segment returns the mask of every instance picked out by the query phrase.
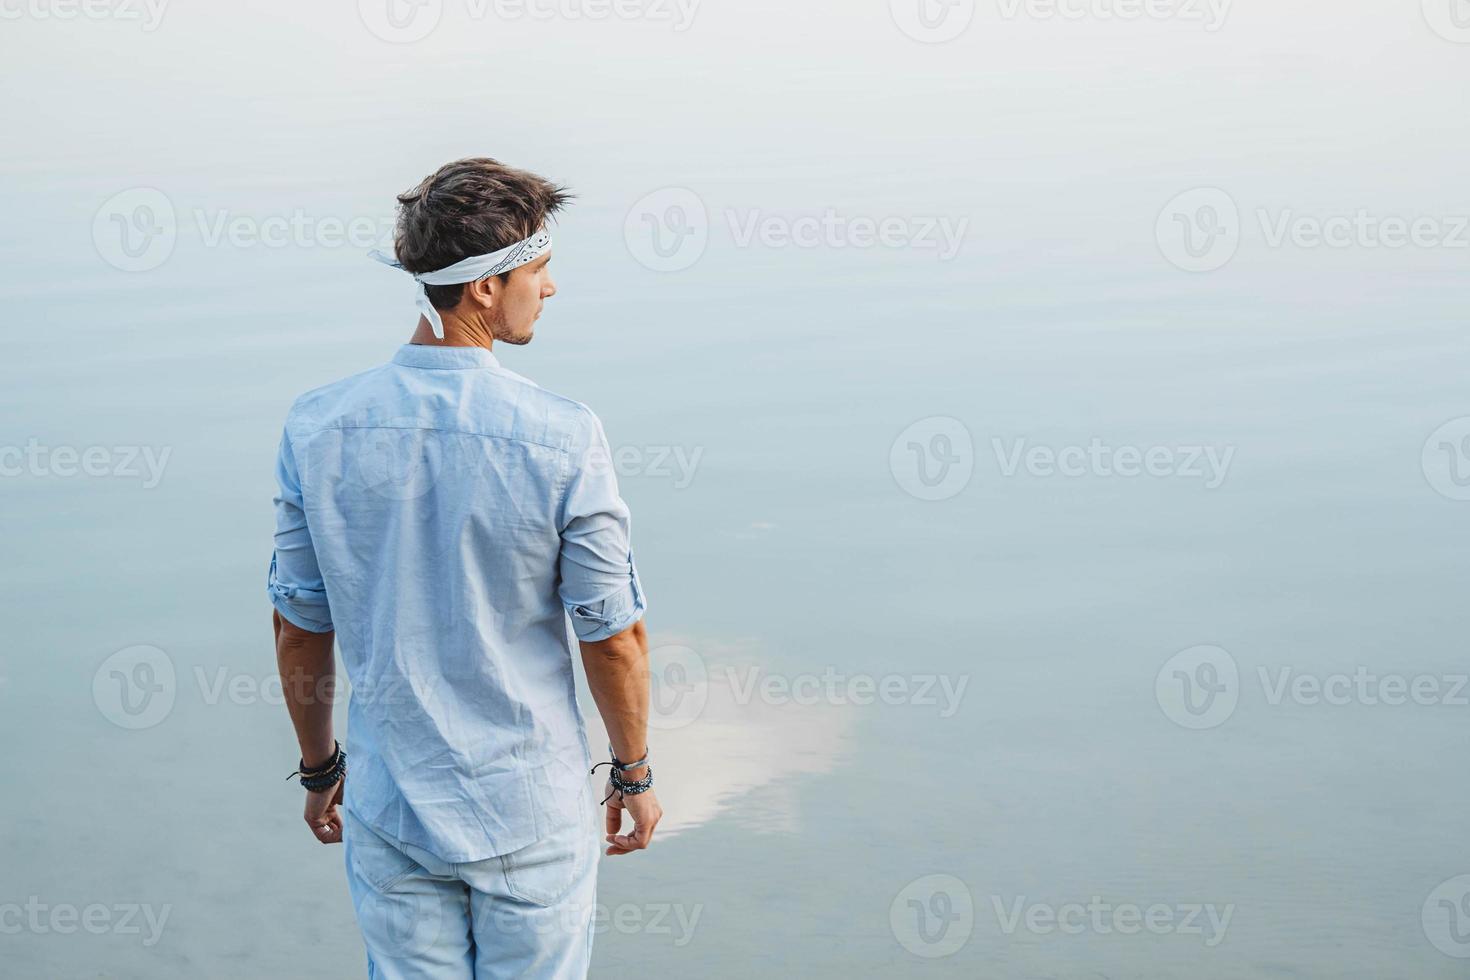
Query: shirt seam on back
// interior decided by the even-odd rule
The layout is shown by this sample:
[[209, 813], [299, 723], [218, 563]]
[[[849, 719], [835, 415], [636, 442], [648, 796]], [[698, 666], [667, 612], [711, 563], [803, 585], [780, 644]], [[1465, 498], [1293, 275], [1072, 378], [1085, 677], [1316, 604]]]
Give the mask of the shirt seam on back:
[[389, 429], [406, 431], [417, 429], [450, 434], [468, 435], [483, 438], [524, 443], [555, 451], [565, 456], [570, 454], [569, 449], [530, 438], [475, 431], [470, 429], [379, 424], [343, 424], [334, 423], [316, 426], [300, 434], [309, 437], [330, 430], [363, 429]]

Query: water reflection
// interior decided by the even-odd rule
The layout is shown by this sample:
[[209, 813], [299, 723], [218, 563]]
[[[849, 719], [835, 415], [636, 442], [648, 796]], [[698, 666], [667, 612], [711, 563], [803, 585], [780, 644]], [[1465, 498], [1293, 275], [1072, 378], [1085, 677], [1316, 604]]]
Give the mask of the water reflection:
[[[830, 772], [841, 763], [851, 742], [855, 718], [853, 706], [785, 690], [782, 673], [756, 642], [718, 643], [694, 637], [662, 635], [650, 651], [652, 694], [650, 717], [651, 760], [655, 768], [659, 798], [666, 813], [658, 832], [664, 838], [700, 827], [746, 800], [754, 790], [765, 788], [759, 808], [740, 813], [743, 829], [798, 834], [805, 826], [795, 786], [797, 778]], [[600, 760], [607, 741], [605, 729], [584, 687], [580, 692], [595, 762]]]

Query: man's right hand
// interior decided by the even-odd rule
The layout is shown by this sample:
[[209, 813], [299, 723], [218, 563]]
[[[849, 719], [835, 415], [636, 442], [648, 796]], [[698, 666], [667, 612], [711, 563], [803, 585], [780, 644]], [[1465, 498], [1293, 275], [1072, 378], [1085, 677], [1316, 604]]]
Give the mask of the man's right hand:
[[[607, 802], [606, 826], [607, 832], [606, 840], [610, 846], [605, 853], [609, 855], [620, 855], [647, 848], [652, 839], [654, 830], [662, 815], [662, 810], [652, 788], [640, 794], [625, 796], [614, 791], [609, 782], [606, 792], [613, 794]], [[620, 833], [624, 810], [632, 818], [633, 824], [630, 835]]]

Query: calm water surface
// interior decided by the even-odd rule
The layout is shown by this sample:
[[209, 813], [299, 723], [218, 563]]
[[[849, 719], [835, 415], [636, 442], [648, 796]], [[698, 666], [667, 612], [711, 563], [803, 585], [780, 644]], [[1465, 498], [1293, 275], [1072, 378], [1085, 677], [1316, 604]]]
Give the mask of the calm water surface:
[[[9, 71], [39, 96], [0, 111], [19, 144], [3, 165], [11, 231], [0, 251], [6, 356], [0, 360], [0, 447], [137, 447], [139, 475], [65, 476], [63, 464], [0, 478], [0, 611], [0, 975], [9, 977], [356, 976], [364, 969], [340, 860], [301, 830], [291, 729], [275, 691], [264, 584], [270, 549], [273, 453], [288, 404], [300, 391], [386, 360], [411, 328], [407, 286], [350, 248], [295, 239], [280, 247], [211, 236], [230, 217], [384, 218], [393, 194], [454, 155], [490, 153], [569, 181], [582, 195], [557, 232], [559, 285], [530, 347], [495, 351], [509, 367], [595, 407], [619, 447], [656, 652], [655, 754], [667, 821], [654, 850], [604, 865], [595, 976], [1456, 977], [1465, 822], [1467, 507], [1449, 496], [1458, 445], [1424, 447], [1441, 424], [1467, 415], [1464, 251], [1272, 248], [1254, 213], [1470, 214], [1463, 182], [1463, 55], [1408, 11], [1320, 22], [1302, 12], [1240, 10], [1218, 35], [1176, 26], [979, 21], [967, 39], [930, 47], [901, 36], [882, 8], [848, 15], [759, 4], [706, 11], [686, 34], [629, 23], [440, 33], [419, 45], [382, 45], [348, 12], [174, 10], [148, 35], [114, 23], [19, 21]], [[737, 230], [754, 215], [789, 220], [831, 209], [848, 216], [969, 219], [961, 251], [743, 245]], [[1234, 261], [1210, 274], [1182, 273], [1161, 255], [1154, 222], [1168, 200], [1192, 187], [1227, 187], [1246, 226]], [[689, 269], [663, 273], [640, 265], [626, 227], [635, 201], [665, 187], [691, 188], [708, 211], [708, 249]], [[109, 263], [104, 202], [135, 187], [160, 190], [175, 211], [176, 245], [163, 264], [131, 274]], [[1060, 473], [1046, 455], [1096, 446], [1172, 452], [1168, 474]], [[163, 652], [174, 677], [120, 671], [109, 657], [140, 644]], [[105, 905], [107, 928], [69, 931], [48, 909]], [[167, 709], [134, 730], [148, 687]]]

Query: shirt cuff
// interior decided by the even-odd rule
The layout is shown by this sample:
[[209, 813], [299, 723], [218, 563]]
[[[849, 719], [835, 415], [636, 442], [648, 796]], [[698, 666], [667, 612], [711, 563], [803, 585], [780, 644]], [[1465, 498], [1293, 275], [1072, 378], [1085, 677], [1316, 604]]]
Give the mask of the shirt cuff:
[[268, 591], [270, 601], [277, 612], [293, 625], [308, 632], [319, 633], [332, 632], [334, 628], [325, 592], [282, 585], [275, 580], [275, 567], [273, 561]]
[[578, 639], [583, 642], [595, 642], [607, 639], [624, 631], [642, 618], [646, 609], [646, 602], [639, 583], [636, 570], [630, 563], [630, 581], [626, 587], [596, 602], [569, 606], [568, 611]]

